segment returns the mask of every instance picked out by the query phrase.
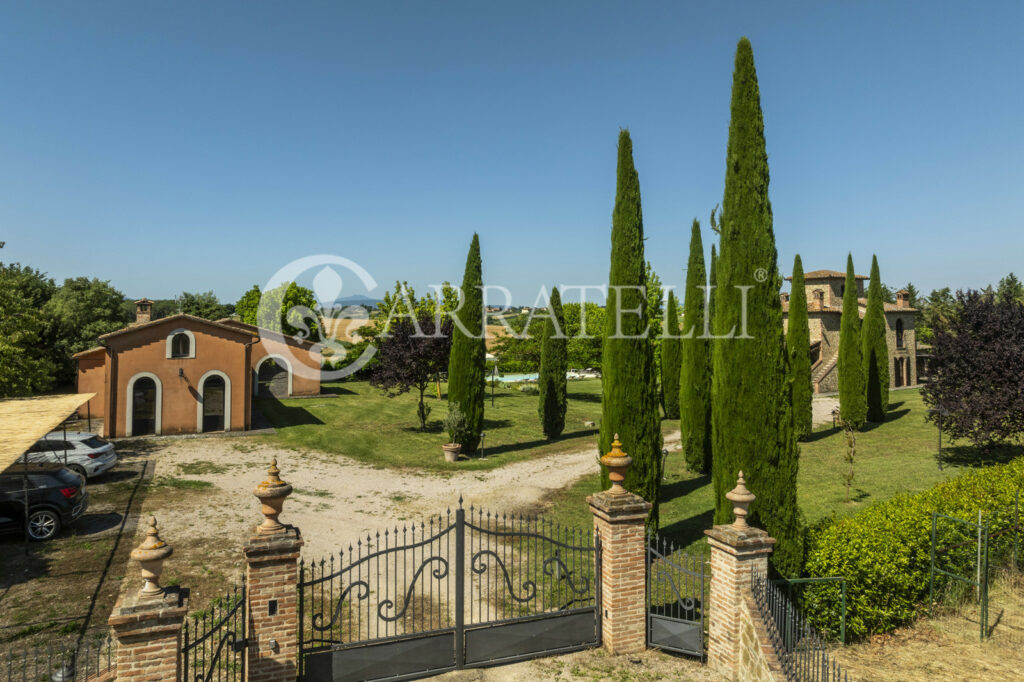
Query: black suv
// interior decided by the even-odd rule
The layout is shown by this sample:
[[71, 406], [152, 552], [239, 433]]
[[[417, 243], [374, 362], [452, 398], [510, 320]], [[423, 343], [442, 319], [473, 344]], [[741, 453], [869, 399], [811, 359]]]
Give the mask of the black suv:
[[[29, 464], [27, 468], [22, 464], [16, 464], [0, 473], [0, 532], [19, 532], [27, 529], [30, 539], [38, 541], [48, 540], [57, 535], [61, 528], [77, 519], [87, 509], [88, 497], [83, 480], [79, 475], [66, 468], [49, 465]], [[27, 528], [25, 521], [25, 486], [27, 482], [29, 511]]]

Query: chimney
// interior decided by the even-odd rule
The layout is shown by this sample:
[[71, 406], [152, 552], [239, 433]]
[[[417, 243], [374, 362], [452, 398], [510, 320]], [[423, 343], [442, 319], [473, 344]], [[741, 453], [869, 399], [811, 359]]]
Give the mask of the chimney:
[[137, 325], [147, 323], [151, 321], [151, 313], [152, 301], [146, 298], [143, 298], [136, 301], [136, 316], [134, 324]]
[[909, 308], [909, 291], [905, 289], [896, 292], [897, 306], [899, 308]]
[[790, 294], [787, 292], [782, 292], [781, 294], [780, 292], [781, 301], [788, 304], [790, 299]]

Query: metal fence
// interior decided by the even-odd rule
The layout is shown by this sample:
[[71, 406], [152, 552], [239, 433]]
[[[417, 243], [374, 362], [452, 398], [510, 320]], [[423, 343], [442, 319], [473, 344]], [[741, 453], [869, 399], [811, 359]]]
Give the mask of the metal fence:
[[795, 682], [813, 681], [832, 682], [847, 681], [848, 677], [828, 651], [826, 640], [809, 624], [786, 594], [785, 589], [769, 580], [766, 575], [754, 571], [751, 578], [751, 589], [760, 615], [768, 631], [787, 680]]
[[19, 650], [10, 650], [0, 655], [3, 668], [0, 672], [0, 682], [37, 682], [41, 681], [64, 682], [85, 682], [114, 669], [116, 651], [111, 636], [98, 637], [87, 636], [75, 641], [50, 643], [45, 647], [23, 648]]

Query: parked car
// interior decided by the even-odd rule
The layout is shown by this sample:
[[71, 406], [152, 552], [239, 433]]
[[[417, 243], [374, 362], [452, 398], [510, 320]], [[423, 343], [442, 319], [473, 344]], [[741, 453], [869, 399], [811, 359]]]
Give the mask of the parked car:
[[[84, 482], [80, 475], [66, 468], [46, 464], [22, 463], [13, 465], [0, 474], [0, 531], [5, 533], [27, 531], [30, 540], [42, 541], [51, 539], [62, 529], [83, 514], [87, 507], [89, 498]], [[29, 510], [27, 526], [25, 520], [25, 494], [26, 482], [27, 486]]]
[[117, 463], [117, 457], [113, 445], [92, 433], [82, 432], [64, 432], [54, 431], [38, 441], [26, 454], [30, 463], [47, 463], [65, 466], [81, 476], [85, 480], [109, 470]]

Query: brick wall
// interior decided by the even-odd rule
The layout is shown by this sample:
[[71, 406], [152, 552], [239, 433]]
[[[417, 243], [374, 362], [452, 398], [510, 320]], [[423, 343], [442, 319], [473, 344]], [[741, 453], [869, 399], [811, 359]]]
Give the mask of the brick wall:
[[779, 682], [786, 679], [775, 649], [749, 588], [744, 588], [739, 611], [739, 655], [737, 665], [737, 678], [746, 682]]
[[297, 672], [296, 663], [298, 652], [297, 631], [298, 625], [297, 605], [298, 558], [303, 543], [297, 528], [289, 527], [284, 532], [273, 535], [254, 536], [246, 543], [248, 616], [250, 645], [247, 650], [247, 681], [252, 682], [282, 682], [295, 679]]

